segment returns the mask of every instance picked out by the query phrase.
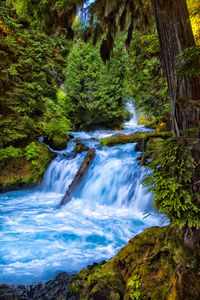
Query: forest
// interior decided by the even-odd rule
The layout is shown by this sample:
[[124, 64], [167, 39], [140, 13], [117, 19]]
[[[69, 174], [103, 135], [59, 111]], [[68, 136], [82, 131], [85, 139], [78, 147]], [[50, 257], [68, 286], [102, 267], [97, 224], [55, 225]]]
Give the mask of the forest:
[[1, 0], [0, 5], [0, 217], [2, 221], [0, 236], [0, 299], [92, 299], [96, 300], [163, 299], [200, 299], [200, 0], [93, 0]]

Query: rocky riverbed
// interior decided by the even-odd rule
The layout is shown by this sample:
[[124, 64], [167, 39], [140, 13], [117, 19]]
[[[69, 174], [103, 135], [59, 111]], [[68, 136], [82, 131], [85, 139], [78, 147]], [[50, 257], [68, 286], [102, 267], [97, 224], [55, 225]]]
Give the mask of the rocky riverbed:
[[40, 283], [36, 285], [30, 285], [28, 286], [20, 285], [16, 287], [15, 286], [11, 286], [4, 284], [0, 285], [0, 300], [48, 300], [53, 300], [57, 299], [68, 300], [74, 300], [78, 299], [77, 297], [73, 295], [71, 290], [70, 289], [70, 284], [72, 277], [73, 276], [69, 274], [64, 272], [56, 276], [54, 280], [51, 280], [45, 283], [44, 284]]

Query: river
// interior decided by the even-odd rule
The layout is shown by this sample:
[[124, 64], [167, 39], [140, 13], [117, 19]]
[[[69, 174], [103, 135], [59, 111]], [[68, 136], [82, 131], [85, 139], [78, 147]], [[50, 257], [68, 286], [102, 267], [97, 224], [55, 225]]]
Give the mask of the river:
[[71, 202], [59, 209], [57, 208], [67, 188], [72, 181], [86, 154], [86, 152], [74, 156], [73, 149], [75, 144], [73, 140], [68, 143], [67, 149], [59, 152], [46, 171], [42, 185], [34, 189], [11, 192], [0, 195], [0, 283], [17, 284], [32, 284], [51, 279], [60, 272], [64, 271], [75, 273], [90, 264], [111, 258], [134, 236], [150, 226], [159, 225], [159, 219], [154, 211], [150, 217], [144, 219], [144, 210], [152, 210], [151, 195], [146, 193], [141, 183], [146, 171], [144, 167], [139, 167], [137, 159], [140, 153], [134, 151], [134, 144], [128, 144], [120, 146], [99, 148], [98, 138], [119, 134], [128, 134], [136, 132], [147, 131], [144, 127], [138, 126], [134, 107], [130, 105], [129, 109], [133, 114], [133, 118], [124, 124], [124, 131], [99, 130], [92, 132], [74, 132], [74, 136], [90, 147], [96, 147], [96, 156], [87, 174], [74, 195]]

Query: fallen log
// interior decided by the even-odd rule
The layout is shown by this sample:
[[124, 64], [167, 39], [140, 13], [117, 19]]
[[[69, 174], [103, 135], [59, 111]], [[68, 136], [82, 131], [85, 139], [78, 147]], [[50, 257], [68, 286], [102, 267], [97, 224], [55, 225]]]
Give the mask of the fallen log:
[[76, 174], [71, 184], [69, 185], [68, 189], [65, 194], [59, 205], [59, 207], [63, 206], [71, 200], [72, 193], [74, 193], [78, 185], [87, 171], [88, 171], [89, 167], [93, 161], [95, 157], [95, 149], [93, 148], [91, 148], [88, 152], [84, 160]]
[[143, 141], [144, 145], [150, 138], [167, 138], [172, 136], [172, 132], [145, 132], [143, 133], [136, 133], [129, 135], [125, 135], [106, 137], [108, 138], [99, 139], [99, 142], [101, 146], [105, 146], [109, 147], [131, 143], [135, 143]]

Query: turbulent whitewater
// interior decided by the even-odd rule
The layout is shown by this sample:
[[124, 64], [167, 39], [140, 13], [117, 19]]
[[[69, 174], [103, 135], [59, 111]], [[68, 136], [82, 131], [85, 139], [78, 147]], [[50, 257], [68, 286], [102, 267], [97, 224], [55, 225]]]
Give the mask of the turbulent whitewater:
[[89, 264], [113, 257], [128, 240], [148, 227], [154, 225], [159, 225], [157, 215], [144, 219], [143, 214], [145, 210], [151, 210], [151, 195], [146, 193], [140, 182], [144, 176], [145, 169], [138, 166], [137, 158], [139, 154], [134, 151], [134, 144], [129, 144], [108, 148], [100, 148], [98, 138], [119, 134], [126, 134], [146, 130], [145, 128], [137, 126], [134, 115], [132, 120], [125, 124], [126, 132], [100, 131], [74, 133], [75, 138], [80, 138], [87, 146], [96, 148], [96, 157], [86, 176], [73, 197], [71, 202], [59, 210], [57, 207], [85, 157], [86, 152], [75, 156], [73, 152], [74, 141], [69, 142], [67, 149], [58, 153], [58, 155], [50, 165], [45, 174], [43, 184], [35, 190], [27, 190], [0, 194], [0, 283], [28, 284], [50, 279], [61, 271], [76, 272]]

